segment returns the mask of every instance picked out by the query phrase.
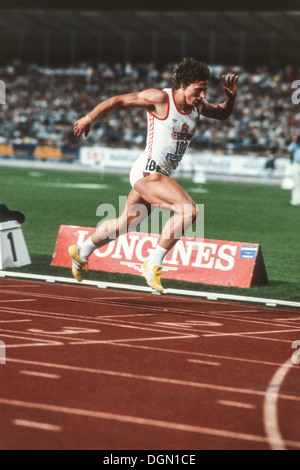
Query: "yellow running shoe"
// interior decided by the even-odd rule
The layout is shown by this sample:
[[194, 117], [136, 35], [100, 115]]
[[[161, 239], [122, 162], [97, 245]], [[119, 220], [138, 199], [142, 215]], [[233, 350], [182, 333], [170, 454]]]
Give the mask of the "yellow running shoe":
[[89, 264], [87, 262], [82, 260], [79, 255], [79, 250], [77, 245], [71, 245], [69, 248], [69, 255], [71, 256], [72, 260], [72, 273], [74, 277], [78, 282], [82, 282], [82, 273], [83, 269], [88, 270], [87, 264]]
[[161, 280], [160, 278], [162, 270], [162, 266], [155, 265], [153, 269], [148, 265], [147, 261], [145, 261], [141, 268], [142, 269], [142, 273], [144, 276], [146, 280], [148, 285], [153, 289], [160, 293], [164, 292], [163, 291], [163, 288], [161, 284]]

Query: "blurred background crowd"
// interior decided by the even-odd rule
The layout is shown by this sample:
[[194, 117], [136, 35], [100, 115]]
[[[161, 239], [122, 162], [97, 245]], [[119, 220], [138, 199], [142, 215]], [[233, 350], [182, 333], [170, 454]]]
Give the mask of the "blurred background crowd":
[[[73, 135], [73, 125], [76, 120], [91, 110], [100, 102], [114, 95], [128, 93], [150, 88], [162, 88], [172, 86], [172, 75], [175, 64], [169, 64], [158, 70], [150, 63], [133, 65], [129, 63], [123, 66], [117, 63], [111, 66], [106, 63], [97, 64], [81, 63], [69, 68], [48, 68], [36, 65], [26, 65], [16, 61], [0, 69], [0, 75], [6, 86], [6, 105], [0, 106], [0, 144], [35, 144], [55, 146], [64, 145], [74, 146], [87, 145], [97, 145], [128, 148], [145, 148], [147, 122], [145, 110], [141, 109], [119, 110], [94, 123], [88, 140], [83, 139], [77, 140]], [[297, 135], [300, 123], [300, 106], [292, 103], [292, 82], [297, 79], [297, 71], [288, 65], [277, 70], [266, 67], [246, 70], [241, 67], [210, 66], [212, 74], [207, 99], [213, 103], [219, 103], [225, 100], [221, 76], [234, 73], [239, 75], [238, 95], [233, 115], [225, 123], [202, 117], [200, 127], [190, 147], [196, 151], [211, 150], [217, 153], [266, 156], [270, 152], [279, 156], [286, 155], [288, 143]]]

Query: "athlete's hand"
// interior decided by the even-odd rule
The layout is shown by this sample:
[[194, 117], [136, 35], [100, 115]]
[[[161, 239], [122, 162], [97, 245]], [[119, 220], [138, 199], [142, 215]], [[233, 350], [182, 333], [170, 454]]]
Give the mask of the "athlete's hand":
[[91, 124], [92, 124], [92, 120], [89, 115], [86, 115], [75, 122], [74, 127], [74, 135], [78, 137], [79, 138], [84, 132], [85, 137], [87, 137], [89, 133]]
[[225, 94], [230, 98], [234, 98], [236, 96], [237, 90], [237, 86], [238, 76], [233, 74], [232, 76], [228, 75], [226, 79], [224, 75], [222, 77], [223, 82], [223, 86]]

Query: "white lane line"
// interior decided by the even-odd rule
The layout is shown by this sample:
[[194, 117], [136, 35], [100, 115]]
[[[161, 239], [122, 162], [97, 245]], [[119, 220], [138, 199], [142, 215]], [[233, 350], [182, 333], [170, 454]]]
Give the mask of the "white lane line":
[[17, 320], [0, 320], [0, 323], [9, 323], [16, 322], [14, 323], [27, 322], [32, 322], [32, 320], [30, 319], [26, 319], [20, 320], [21, 319]]
[[244, 336], [251, 335], [268, 334], [281, 333], [279, 334], [286, 333], [300, 331], [300, 328], [292, 328], [294, 329], [285, 330], [283, 329], [279, 330], [251, 331], [247, 332], [231, 333], [214, 333], [204, 334], [201, 336], [208, 337], [215, 337], [236, 336]]
[[65, 345], [62, 343], [54, 342], [52, 343], [40, 343], [26, 344], [28, 343], [12, 344], [6, 345], [6, 348], [21, 348], [36, 347], [55, 346], [61, 346]]
[[[71, 340], [71, 336], [64, 336], [56, 334], [52, 334], [48, 333], [49, 334], [38, 332], [40, 333], [37, 333], [29, 331], [28, 333], [24, 331], [22, 331], [22, 335], [27, 335], [29, 336], [20, 336], [20, 332], [19, 331], [11, 330], [5, 330], [1, 328], [0, 329], [0, 335], [4, 337], [8, 337], [26, 339], [29, 341], [34, 341], [38, 340], [42, 342], [56, 344], [60, 344], [58, 345], [62, 344], [54, 339], [57, 338], [60, 340], [67, 340], [67, 341]], [[74, 338], [72, 337], [73, 344], [78, 343], [80, 344], [83, 340], [79, 338]], [[44, 338], [53, 338], [53, 341]], [[13, 333], [8, 335], [5, 331], [9, 332], [7, 333]]]
[[293, 317], [289, 318], [277, 318], [276, 321], [296, 321], [300, 320], [300, 317]]
[[[160, 305], [156, 306], [136, 305], [124, 302], [122, 295], [120, 295], [119, 302], [115, 301], [111, 302], [109, 298], [105, 298], [101, 301], [102, 300], [96, 300], [78, 297], [75, 297], [50, 294], [36, 293], [31, 292], [30, 295], [34, 297], [35, 296], [39, 298], [53, 299], [58, 300], [69, 301], [83, 303], [89, 303], [105, 305], [114, 305], [132, 309], [134, 306], [135, 310], [144, 310], [156, 311], [161, 312], [162, 308]], [[199, 312], [199, 309], [195, 310], [188, 309], [182, 308], [175, 308], [173, 307], [169, 309], [171, 313], [180, 313], [193, 314], [197, 316], [201, 316], [210, 317], [210, 314], [206, 312]], [[16, 292], [16, 294], [21, 295], [28, 295], [28, 293]], [[2, 288], [0, 292], [7, 293], [11, 293], [11, 291], [6, 291]], [[225, 317], [222, 315], [214, 314], [214, 316], [221, 317]], [[244, 321], [237, 316], [236, 319], [238, 321]], [[200, 304], [206, 304], [205, 303], [202, 299]]]
[[[103, 305], [113, 305], [132, 309], [134, 305], [130, 304], [125, 304], [121, 302], [100, 301], [95, 301], [91, 299], [85, 299], [65, 296], [61, 297], [56, 295], [36, 294], [31, 293], [32, 297], [33, 296], [48, 298], [53, 298], [56, 300], [72, 301], [73, 302], [95, 303]], [[201, 313], [197, 310], [182, 309], [170, 308], [168, 313], [176, 313], [194, 315], [198, 317], [211, 317], [222, 318], [224, 321], [224, 315], [213, 314], [209, 315], [207, 312]], [[260, 320], [255, 320], [251, 317], [245, 318], [246, 317], [240, 318], [238, 316], [234, 316], [228, 315], [226, 319], [229, 320], [234, 320], [240, 322], [249, 323], [257, 323], [276, 326], [274, 322], [268, 322]], [[161, 306], [156, 307], [154, 306], [134, 306], [135, 310], [144, 310], [142, 311], [150, 310], [152, 313], [157, 311], [161, 314], [162, 308]], [[49, 312], [44, 312], [40, 311], [40, 313], [46, 313], [50, 315], [54, 318], [59, 316], [66, 318], [66, 315], [57, 313]], [[92, 321], [91, 317], [81, 316], [76, 316], [77, 321], [82, 321], [79, 319], [83, 318], [85, 322], [86, 321]], [[24, 312], [28, 313], [35, 312], [32, 310], [26, 310], [22, 309], [23, 315]], [[71, 318], [75, 318], [72, 314], [67, 316]], [[207, 333], [216, 334], [213, 332], [205, 331]], [[8, 307], [3, 307], [7, 310], [11, 309]], [[20, 295], [27, 295], [21, 293], [17, 293]], [[18, 313], [16, 310], [14, 313]], [[282, 327], [282, 324], [279, 325]]]
[[243, 309], [242, 306], [234, 310], [227, 309], [225, 310], [209, 310], [208, 314], [227, 314], [225, 313], [234, 314], [238, 314], [238, 315], [246, 313], [260, 313], [261, 311], [254, 307], [251, 309]]
[[27, 284], [16, 284], [18, 283], [12, 284], [3, 284], [3, 287], [7, 288], [11, 288], [15, 290], [19, 289], [20, 287], [24, 288], [22, 287], [33, 287], [31, 280], [30, 282], [29, 280]]
[[124, 343], [132, 342], [151, 341], [172, 340], [177, 339], [179, 340], [184, 339], [199, 338], [199, 336], [197, 335], [183, 335], [183, 334], [179, 336], [170, 336], [152, 337], [134, 338], [130, 338], [126, 339], [126, 338], [115, 340], [113, 339], [109, 340], [81, 340], [80, 343], [76, 342], [75, 343], [70, 341], [69, 344], [72, 345], [76, 344], [80, 345], [93, 344], [110, 344], [119, 343], [126, 342]]
[[1, 303], [5, 303], [14, 302], [12, 303], [21, 302], [36, 302], [36, 299], [17, 299], [19, 300], [13, 299], [9, 299], [11, 300], [0, 300]]
[[290, 358], [286, 362], [279, 367], [269, 383], [269, 387], [265, 393], [265, 397], [263, 409], [264, 425], [265, 430], [268, 441], [270, 446], [272, 450], [286, 450], [286, 443], [281, 434], [279, 426], [278, 417], [278, 395], [281, 386], [286, 376], [290, 369], [293, 365]]
[[70, 335], [84, 334], [99, 333], [101, 332], [101, 330], [95, 329], [82, 328], [70, 326], [71, 327], [62, 327], [61, 331], [45, 331], [41, 329], [34, 328], [28, 329], [26, 330], [30, 333], [45, 335], [45, 336]]
[[[92, 317], [83, 317], [65, 314], [56, 313], [44, 311], [24, 310], [26, 309], [18, 310], [14, 308], [4, 307], [2, 308], [7, 312], [13, 313], [17, 315], [43, 317], [47, 316], [51, 318], [76, 321], [78, 322], [102, 324], [114, 326], [118, 326], [121, 328], [128, 328], [131, 326], [122, 324], [117, 324], [113, 322], [110, 323], [106, 320], [95, 320], [89, 319]], [[257, 332], [252, 332], [252, 336], [250, 332], [247, 332], [245, 337], [249, 339], [255, 339], [271, 341], [284, 342], [291, 342], [286, 340], [270, 338], [256, 337], [253, 335]], [[203, 336], [239, 336], [241, 333], [214, 333], [199, 329], [198, 332], [204, 332]], [[162, 329], [153, 328], [152, 324], [149, 325], [151, 326], [147, 328], [139, 326], [136, 326], [136, 329], [150, 331], [156, 331], [168, 333], [175, 334], [175, 331], [164, 330]], [[136, 325], [148, 325], [145, 323], [139, 323], [135, 322]], [[285, 331], [295, 331], [294, 329], [292, 330], [280, 330], [280, 332]], [[300, 331], [300, 329], [296, 329], [296, 331]], [[76, 341], [81, 342], [79, 339]]]
[[239, 402], [234, 401], [222, 400], [217, 400], [217, 404], [218, 403], [222, 405], [239, 408], [246, 409], [256, 409], [257, 407], [257, 406], [252, 404]]
[[37, 372], [35, 371], [21, 370], [19, 373], [23, 375], [36, 376], [36, 377], [47, 378], [54, 379], [58, 379], [62, 376], [56, 374], [52, 374]]
[[14, 335], [3, 333], [4, 330], [2, 330], [1, 335], [1, 337], [6, 338], [20, 339], [25, 340], [30, 342], [34, 341], [38, 341], [39, 342], [31, 343], [7, 344], [5, 345], [6, 349], [10, 348], [29, 347], [51, 346], [60, 346], [64, 345], [64, 343], [56, 341], [52, 341], [44, 339], [23, 337], [23, 336], [18, 335]]
[[[265, 396], [265, 391], [256, 390], [243, 388], [212, 384], [176, 379], [171, 379], [164, 377], [137, 374], [111, 370], [96, 369], [67, 365], [25, 360], [18, 359], [6, 358], [6, 362], [18, 363], [20, 364], [33, 365], [41, 367], [47, 367], [56, 369], [97, 374], [107, 376], [146, 381], [157, 383], [162, 383], [170, 385], [197, 388], [207, 390], [221, 391], [240, 394], [258, 396]], [[286, 400], [300, 402], [300, 396], [292, 395], [285, 395], [283, 394], [279, 397]]]
[[222, 360], [226, 360], [247, 363], [252, 363], [258, 365], [264, 365], [268, 366], [277, 367], [281, 365], [276, 362], [265, 361], [253, 359], [249, 359], [241, 357], [236, 357], [216, 355], [214, 354], [196, 352], [185, 350], [155, 347], [153, 346], [145, 346], [128, 344], [124, 344], [118, 343], [120, 344], [111, 344], [116, 346], [132, 348], [140, 349], [151, 350], [159, 352], [176, 354], [187, 355], [201, 356], [202, 357], [218, 359]]
[[42, 430], [55, 432], [59, 432], [63, 431], [61, 426], [53, 425], [46, 423], [37, 422], [25, 420], [15, 419], [12, 423], [18, 426], [28, 427]]
[[[170, 331], [170, 328], [164, 327], [155, 327], [152, 323], [130, 322], [125, 319], [126, 325], [122, 319], [116, 320], [118, 319], [105, 318], [101, 321], [100, 317], [97, 319], [92, 319], [91, 317], [77, 316], [66, 314], [55, 313], [46, 311], [37, 311], [26, 309], [19, 310], [15, 308], [4, 307], [5, 310], [11, 313], [18, 315], [23, 315], [37, 317], [46, 317], [67, 320], [72, 320], [72, 321], [97, 324], [109, 325], [122, 328], [135, 328], [139, 330], [154, 331], [161, 333], [167, 333], [176, 334], [175, 330]], [[202, 331], [206, 333], [213, 333], [206, 330]], [[197, 331], [202, 332], [199, 328]], [[117, 321], [122, 323], [116, 323]], [[130, 326], [135, 325], [137, 326]]]
[[268, 320], [269, 321], [260, 319], [262, 318], [257, 318], [253, 316], [250, 317], [242, 315], [225, 315], [211, 314], [211, 318], [214, 317], [220, 318], [229, 322], [237, 322], [249, 324], [249, 323], [253, 324], [264, 325], [283, 327], [289, 328], [294, 325], [289, 324], [285, 325], [281, 322], [277, 322], [276, 318]]
[[183, 322], [155, 322], [156, 325], [165, 327], [169, 327], [184, 330], [182, 329], [187, 329], [191, 331], [206, 331], [204, 330], [200, 330], [199, 327], [220, 327], [225, 325], [222, 323], [218, 323], [209, 321], [205, 321], [201, 320], [202, 321], [194, 320], [186, 320]]
[[[122, 296], [122, 298], [119, 294], [119, 296], [104, 296], [104, 295], [101, 297], [93, 297], [90, 299], [87, 300], [103, 300], [107, 301], [112, 300], [119, 300], [123, 298], [123, 299], [128, 300], [126, 299], [131, 300], [132, 298], [132, 296]], [[139, 299], [140, 299], [144, 300], [144, 296], [136, 295], [138, 296], [134, 296], [134, 300]]]
[[[42, 344], [59, 345], [63, 344], [63, 343], [53, 340], [53, 341], [41, 338], [33, 338], [22, 336], [19, 334], [8, 334], [3, 331], [6, 331], [1, 329], [1, 337], [7, 338], [22, 339], [24, 340], [33, 342], [38, 340], [40, 342], [35, 344]], [[11, 344], [7, 344], [6, 347], [12, 347], [12, 345]]]
[[[21, 309], [23, 310], [11, 309], [5, 306], [5, 314], [7, 312], [22, 316], [29, 316], [55, 319], [88, 323], [91, 323], [99, 325], [106, 325], [113, 326], [121, 328], [134, 328], [138, 330], [155, 331], [153, 332], [175, 334], [179, 332], [175, 331], [170, 331], [170, 329], [164, 328], [155, 327], [152, 323], [142, 323], [125, 321], [125, 323], [115, 323], [118, 322], [122, 322], [122, 320], [105, 319], [102, 321], [99, 319], [92, 319], [92, 317], [76, 316], [68, 314], [63, 314], [44, 311], [39, 311], [29, 310]], [[130, 322], [133, 326], [129, 325]]]
[[113, 315], [115, 314], [109, 315], [103, 315], [95, 317], [97, 319], [104, 319], [108, 318], [109, 319], [113, 319], [117, 318], [120, 319], [130, 317], [144, 317], [153, 316], [156, 314], [152, 314], [146, 313], [148, 314], [127, 314]]
[[213, 362], [201, 360], [195, 359], [187, 359], [187, 362], [203, 364], [215, 366], [220, 366], [221, 364], [217, 362]]
[[[17, 407], [20, 407], [70, 415], [96, 419], [117, 421], [117, 422], [148, 426], [186, 432], [209, 435], [221, 438], [227, 438], [268, 444], [268, 439], [263, 436], [237, 432], [221, 429], [210, 428], [199, 426], [146, 418], [98, 411], [52, 405], [41, 403], [36, 403], [0, 398], [0, 404]], [[14, 420], [14, 424], [35, 427], [40, 429], [61, 431], [61, 427], [47, 424], [21, 420]], [[300, 448], [300, 442], [292, 442], [293, 446]]]

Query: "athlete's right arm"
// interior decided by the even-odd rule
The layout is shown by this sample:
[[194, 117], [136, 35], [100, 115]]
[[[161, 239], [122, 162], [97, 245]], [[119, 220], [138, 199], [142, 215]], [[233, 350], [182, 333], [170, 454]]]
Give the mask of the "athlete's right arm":
[[91, 124], [98, 118], [111, 112], [119, 108], [126, 107], [143, 107], [155, 114], [159, 117], [165, 114], [165, 110], [168, 100], [167, 95], [160, 90], [150, 89], [141, 92], [119, 95], [108, 99], [102, 102], [86, 115], [75, 122], [74, 127], [74, 135], [79, 137], [84, 133], [87, 138], [88, 132], [89, 134]]

